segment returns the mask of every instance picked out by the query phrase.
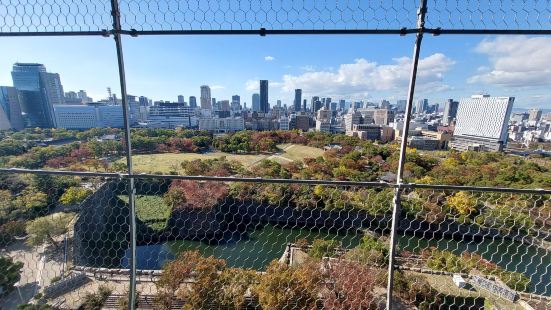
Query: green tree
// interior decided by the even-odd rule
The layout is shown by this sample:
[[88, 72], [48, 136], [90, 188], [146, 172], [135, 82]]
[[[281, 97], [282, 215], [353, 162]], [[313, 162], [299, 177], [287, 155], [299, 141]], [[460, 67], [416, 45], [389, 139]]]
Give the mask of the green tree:
[[68, 230], [70, 223], [75, 216], [71, 213], [66, 213], [60, 212], [38, 218], [27, 223], [26, 231], [29, 236], [27, 242], [31, 245], [38, 246], [48, 242], [56, 247], [59, 246], [55, 238], [65, 234]]
[[317, 258], [315, 259], [320, 259], [324, 257], [333, 257], [336, 255], [336, 251], [340, 244], [337, 240], [331, 240], [315, 239], [312, 244], [312, 246], [309, 252], [310, 257]]
[[69, 187], [63, 194], [60, 198], [59, 202], [65, 205], [72, 205], [81, 203], [81, 202], [91, 194], [92, 194], [92, 190], [87, 188], [81, 187]]
[[2, 293], [6, 293], [10, 292], [13, 288], [14, 284], [20, 279], [20, 271], [23, 267], [23, 263], [19, 262], [14, 262], [12, 258], [8, 257], [0, 257], [0, 272], [3, 276], [0, 276], [0, 288]]
[[464, 191], [459, 191], [452, 196], [447, 197], [446, 202], [454, 211], [460, 215], [474, 215], [478, 210], [478, 205], [477, 198], [468, 192]]

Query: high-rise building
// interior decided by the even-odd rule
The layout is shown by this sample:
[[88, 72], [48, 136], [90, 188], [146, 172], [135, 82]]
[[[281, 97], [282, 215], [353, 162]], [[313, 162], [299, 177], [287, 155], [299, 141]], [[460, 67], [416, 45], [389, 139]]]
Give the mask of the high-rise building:
[[177, 96], [178, 103], [182, 104], [185, 103], [185, 99], [183, 95], [178, 95], [178, 98]]
[[55, 118], [53, 108], [53, 104], [63, 104], [64, 94], [58, 73], [48, 73], [43, 64], [29, 63], [14, 63], [12, 73], [13, 85], [18, 90], [21, 109], [28, 127], [55, 128]]
[[79, 90], [78, 94], [77, 95], [78, 98], [81, 99], [82, 103], [85, 104], [93, 102], [93, 99], [88, 96], [85, 90]]
[[210, 87], [206, 85], [202, 85], [201, 87], [200, 85], [200, 99], [201, 109], [205, 109], [208, 110], [212, 109], [211, 98], [211, 92]]
[[396, 105], [396, 110], [399, 112], [404, 112], [406, 108], [407, 102], [407, 100], [397, 100]]
[[303, 99], [302, 111], [305, 112], [306, 112], [307, 108], [307, 99]]
[[330, 97], [326, 97], [328, 98], [323, 98], [325, 99], [324, 103], [323, 103], [326, 108], [329, 109], [330, 109], [330, 105], [332, 100], [331, 99]]
[[419, 99], [416, 104], [415, 109], [415, 113], [419, 115], [420, 114], [424, 113], [427, 109], [429, 104], [428, 101], [428, 99]]
[[344, 111], [346, 107], [346, 103], [344, 99], [340, 99], [342, 100], [339, 100], [339, 110]]
[[540, 121], [542, 115], [542, 111], [539, 109], [531, 108], [533, 109], [529, 109], [528, 112], [529, 116], [528, 117], [528, 121], [533, 121], [537, 122]]
[[268, 80], [260, 80], [260, 107], [259, 112], [268, 113], [269, 111], [268, 91]]
[[317, 96], [313, 96], [311, 100], [311, 110], [312, 112], [316, 112], [317, 111], [316, 108], [316, 102], [319, 101], [319, 97]]
[[451, 147], [458, 150], [501, 151], [507, 142], [508, 134], [508, 125], [514, 101], [514, 97], [491, 97], [488, 95], [476, 95], [469, 98], [461, 99], [457, 112], [455, 129]]
[[257, 93], [256, 93], [252, 95], [252, 111], [255, 112], [259, 112], [260, 110], [260, 95]]
[[302, 95], [302, 89], [295, 89], [294, 106], [294, 111], [296, 112], [301, 111]]
[[216, 98], [212, 98], [211, 101], [211, 108], [214, 109], [214, 107], [216, 104], [217, 103]]
[[189, 99], [189, 106], [192, 108], [197, 108], [197, 106], [196, 97], [194, 96], [190, 96]]
[[148, 98], [144, 96], [140, 96], [138, 99], [139, 104], [141, 107], [145, 107], [149, 106], [149, 102]]
[[24, 124], [22, 116], [21, 111], [18, 94], [16, 88], [12, 87], [4, 86], [0, 86], [0, 130], [7, 130], [11, 129], [16, 130], [20, 130], [24, 128]]
[[238, 95], [233, 95], [232, 97], [231, 106], [231, 110], [236, 111], [241, 110], [240, 96]]
[[456, 118], [458, 106], [459, 106], [459, 102], [452, 99], [448, 99], [445, 106], [444, 111], [442, 122], [445, 125], [449, 125], [452, 120]]

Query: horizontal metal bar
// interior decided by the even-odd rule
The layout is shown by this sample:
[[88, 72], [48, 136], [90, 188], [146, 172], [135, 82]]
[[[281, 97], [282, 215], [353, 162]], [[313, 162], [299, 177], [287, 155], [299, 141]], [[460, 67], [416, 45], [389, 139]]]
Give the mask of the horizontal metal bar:
[[120, 34], [125, 34], [134, 36], [145, 35], [258, 35], [262, 36], [267, 35], [321, 35], [344, 34], [400, 34], [417, 33], [418, 29], [409, 29], [404, 28], [400, 29], [262, 29], [240, 30], [159, 30], [122, 30]]
[[108, 36], [113, 32], [110, 30], [106, 30], [102, 31], [54, 31], [48, 32], [50, 31], [34, 32], [0, 32], [0, 37], [25, 37], [48, 36], [104, 36], [104, 37]]
[[[235, 177], [200, 176], [141, 174], [109, 173], [74, 171], [52, 170], [9, 168], [0, 168], [0, 173], [39, 174], [64, 175], [115, 178], [128, 178], [132, 177], [136, 179], [173, 179], [203, 181], [236, 182], [255, 183], [301, 184], [310, 185], [358, 186], [386, 188], [395, 188], [399, 185], [381, 182], [366, 182], [344, 181], [301, 179], [279, 179], [257, 178]], [[547, 195], [551, 195], [551, 190], [545, 189], [520, 189], [514, 188], [492, 187], [467, 186], [453, 185], [444, 185], [405, 183], [398, 186], [402, 188], [419, 189], [448, 190], [461, 191], [496, 192]]]
[[0, 173], [11, 173], [28, 174], [51, 175], [67, 175], [78, 176], [97, 177], [118, 178], [122, 178], [122, 175], [118, 173], [106, 173], [96, 172], [74, 171], [53, 170], [31, 169], [9, 168], [0, 168]]
[[[422, 30], [418, 28], [402, 28], [398, 29], [262, 29], [240, 30], [238, 29], [216, 30], [124, 30], [119, 31], [121, 34], [133, 36], [146, 35], [258, 35], [262, 36], [269, 35], [325, 35], [348, 34], [352, 35], [369, 34], [394, 34], [403, 35], [417, 33]], [[452, 29], [430, 28], [424, 28], [422, 32], [438, 35], [456, 34], [463, 35], [551, 35], [551, 30], [547, 29], [541, 30], [519, 29]], [[0, 32], [0, 37], [23, 37], [46, 36], [109, 36], [116, 31], [111, 29], [98, 31], [47, 31], [33, 32], [29, 31], [25, 32]]]
[[467, 186], [445, 185], [419, 184], [413, 183], [400, 184], [402, 188], [423, 189], [447, 190], [464, 191], [492, 192], [518, 193], [531, 194], [535, 194], [544, 195], [551, 194], [551, 190], [543, 189], [521, 189], [513, 188], [491, 187]]
[[479, 34], [482, 35], [551, 35], [551, 29], [538, 30], [522, 29], [459, 29], [452, 29], [430, 28], [425, 28], [423, 32], [438, 35], [452, 34], [467, 35]]
[[[396, 187], [396, 185], [382, 182], [364, 182], [342, 181], [325, 180], [283, 179], [254, 178], [232, 177], [206, 176], [193, 176], [171, 175], [140, 174], [135, 174], [131, 176], [136, 179], [154, 179], [156, 178], [169, 179], [192, 180], [201, 181], [237, 182], [254, 183], [268, 183], [291, 184], [322, 185], [349, 186], [379, 187], [384, 188], [391, 188]], [[122, 175], [123, 178], [131, 177], [128, 175]]]

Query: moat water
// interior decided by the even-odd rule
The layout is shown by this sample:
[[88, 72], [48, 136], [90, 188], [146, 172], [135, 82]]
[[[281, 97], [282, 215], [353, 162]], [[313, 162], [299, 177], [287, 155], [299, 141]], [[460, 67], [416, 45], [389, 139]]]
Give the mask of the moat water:
[[[203, 255], [212, 256], [226, 260], [228, 266], [251, 268], [262, 271], [272, 260], [281, 258], [287, 244], [301, 238], [305, 238], [311, 241], [317, 238], [339, 240], [343, 248], [352, 248], [360, 242], [363, 234], [354, 232], [337, 232], [314, 228], [310, 229], [286, 228], [270, 225], [262, 225], [251, 231], [228, 232], [219, 240], [199, 241], [183, 240], [169, 241], [157, 244], [137, 246], [137, 269], [161, 269], [164, 263], [173, 259], [182, 251], [197, 250]], [[551, 252], [542, 249], [506, 239], [463, 242], [448, 239], [430, 240], [408, 235], [401, 235], [397, 241], [399, 248], [415, 252], [434, 246], [442, 250], [448, 250], [456, 254], [460, 254], [465, 251], [478, 253], [483, 257], [510, 271], [522, 272], [531, 279], [530, 292], [551, 296]], [[129, 250], [127, 250], [121, 260], [121, 267], [128, 267]]]

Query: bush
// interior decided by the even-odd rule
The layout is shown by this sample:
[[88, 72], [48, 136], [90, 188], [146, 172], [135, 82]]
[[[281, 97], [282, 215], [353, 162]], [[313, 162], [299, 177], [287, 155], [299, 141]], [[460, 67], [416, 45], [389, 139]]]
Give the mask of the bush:
[[269, 265], [265, 273], [261, 276], [258, 284], [254, 286], [253, 290], [258, 296], [260, 306], [265, 310], [294, 309], [317, 309], [316, 302], [320, 289], [320, 284], [323, 280], [323, 276], [320, 271], [319, 264], [312, 261], [308, 261], [296, 267], [289, 266], [278, 262], [274, 260]]
[[372, 265], [381, 266], [388, 264], [389, 252], [388, 246], [384, 243], [378, 240], [374, 237], [369, 235], [365, 235], [359, 245], [346, 253], [346, 258], [350, 260]]
[[11, 257], [0, 257], [0, 274], [3, 274], [0, 278], [0, 288], [3, 293], [6, 294], [12, 291], [14, 285], [20, 278], [20, 271], [23, 267], [23, 263], [19, 262], [14, 262]]
[[330, 281], [327, 290], [323, 290], [324, 304], [324, 309], [376, 309], [376, 305], [373, 296], [373, 290], [375, 286], [377, 277], [377, 272], [361, 263], [340, 260], [332, 263], [327, 271], [327, 276]]
[[331, 240], [315, 239], [312, 244], [312, 246], [309, 252], [310, 257], [318, 259], [325, 257], [335, 257], [336, 251], [339, 246], [339, 242], [335, 240]]
[[[247, 290], [256, 282], [258, 277], [256, 271], [248, 269], [232, 268], [227, 268], [224, 260], [208, 257], [201, 257], [198, 251], [186, 251], [181, 253], [178, 259], [166, 264], [163, 268], [163, 272], [157, 284], [158, 292], [156, 299], [160, 309], [170, 309], [173, 303], [174, 296], [186, 302], [185, 309], [210, 309], [217, 306], [226, 309], [240, 309], [244, 303]], [[195, 280], [191, 283], [187, 283], [190, 278]]]
[[108, 286], [100, 285], [96, 293], [92, 293], [88, 292], [84, 295], [82, 308], [85, 310], [100, 310], [103, 306], [109, 295], [111, 295], [112, 291]]
[[423, 276], [411, 276], [399, 271], [395, 271], [394, 276], [394, 285], [393, 287], [397, 296], [404, 300], [407, 304], [413, 304], [420, 309], [438, 309], [444, 303], [437, 291], [433, 288]]

